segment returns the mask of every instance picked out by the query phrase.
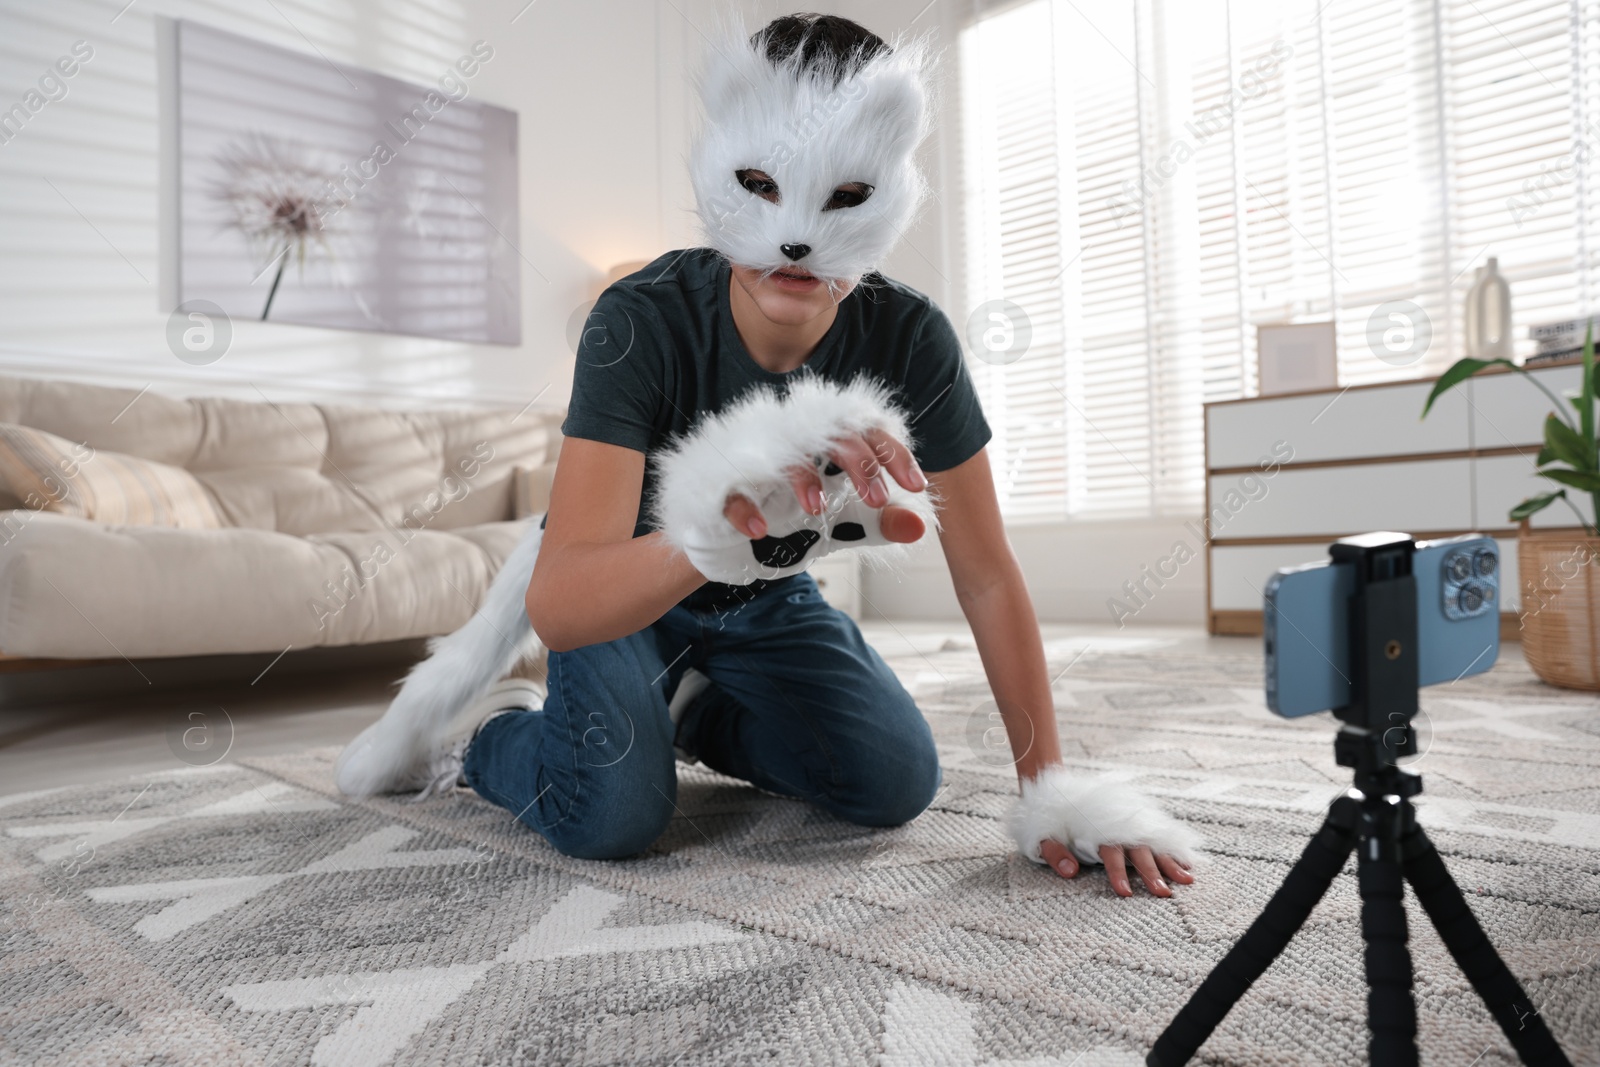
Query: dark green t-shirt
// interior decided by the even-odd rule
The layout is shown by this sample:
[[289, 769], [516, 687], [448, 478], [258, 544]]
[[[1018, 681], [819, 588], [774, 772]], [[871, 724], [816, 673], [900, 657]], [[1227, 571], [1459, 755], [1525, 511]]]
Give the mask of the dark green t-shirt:
[[[977, 454], [991, 436], [949, 318], [923, 293], [872, 272], [838, 305], [835, 321], [801, 369], [784, 374], [770, 372], [751, 359], [738, 334], [730, 310], [728, 262], [715, 250], [698, 248], [671, 252], [606, 288], [590, 315], [579, 346], [570, 406], [563, 434], [634, 449], [648, 455], [754, 387], [770, 385], [782, 392], [796, 375], [812, 373], [844, 383], [866, 372], [891, 387], [909, 419], [916, 460], [929, 473], [951, 469]], [[649, 532], [646, 515], [654, 487], [654, 464], [648, 465], [635, 536]]]

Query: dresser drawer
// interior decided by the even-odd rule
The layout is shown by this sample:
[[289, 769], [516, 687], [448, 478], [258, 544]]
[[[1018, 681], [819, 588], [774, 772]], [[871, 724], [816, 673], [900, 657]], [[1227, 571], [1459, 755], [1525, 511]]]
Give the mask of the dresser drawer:
[[859, 560], [854, 552], [835, 552], [812, 564], [808, 571], [818, 584], [819, 590], [827, 602], [853, 619], [861, 619], [860, 571]]
[[[1256, 545], [1215, 545], [1211, 547], [1210, 604], [1213, 611], [1261, 611], [1267, 581], [1276, 570], [1327, 559], [1327, 545], [1312, 543]], [[1497, 538], [1500, 560], [1500, 607], [1502, 612], [1515, 612], [1520, 602], [1520, 581], [1515, 538]]]
[[1262, 545], [1214, 545], [1211, 550], [1211, 605], [1213, 610], [1230, 611], [1262, 611], [1266, 583], [1273, 573], [1280, 568], [1315, 562], [1328, 558], [1326, 545], [1311, 543]]
[[[1474, 436], [1474, 447], [1481, 450], [1531, 445], [1535, 451], [1542, 442], [1544, 420], [1554, 407], [1549, 397], [1520, 374], [1509, 373], [1475, 378], [1468, 384], [1472, 403], [1471, 420]], [[1581, 385], [1581, 366], [1566, 366], [1529, 372], [1556, 397], [1563, 397], [1565, 390], [1577, 391]]]
[[[1376, 530], [1419, 531], [1470, 529], [1473, 524], [1471, 459], [1453, 459], [1355, 464], [1350, 466], [1281, 469], [1273, 476], [1213, 475], [1210, 479], [1211, 534], [1213, 538], [1267, 538], [1304, 535], [1328, 535], [1330, 540], [1351, 533]], [[1265, 486], [1256, 490], [1256, 499], [1250, 499], [1251, 486]]]
[[[1563, 487], [1537, 475], [1534, 460], [1537, 454], [1535, 445], [1524, 455], [1481, 457], [1475, 461], [1476, 493], [1476, 524], [1479, 528], [1500, 529], [1516, 526], [1508, 517], [1509, 510], [1529, 496], [1553, 491]], [[1558, 501], [1532, 517], [1531, 524], [1536, 527], [1569, 527], [1577, 525], [1577, 517], [1566, 504]], [[1587, 519], [1592, 519], [1592, 507], [1586, 493], [1568, 487], [1568, 497]]]
[[[1210, 405], [1207, 409], [1207, 467], [1212, 469], [1254, 467], [1281, 442], [1292, 450], [1292, 462], [1301, 462], [1464, 451], [1470, 448], [1467, 397], [1458, 390], [1443, 396], [1425, 421], [1419, 418], [1432, 382], [1351, 389], [1341, 394], [1331, 392]], [[1538, 394], [1527, 382], [1521, 387]]]

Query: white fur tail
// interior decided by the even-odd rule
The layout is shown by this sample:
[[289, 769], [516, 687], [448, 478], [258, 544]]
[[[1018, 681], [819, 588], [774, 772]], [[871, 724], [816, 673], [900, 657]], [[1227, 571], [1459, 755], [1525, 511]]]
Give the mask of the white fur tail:
[[478, 611], [458, 631], [428, 641], [429, 657], [413, 666], [383, 717], [356, 737], [342, 752], [335, 766], [335, 782], [342, 793], [359, 798], [402, 789], [415, 765], [442, 736], [456, 715], [481, 696], [522, 659], [536, 654], [541, 647], [528, 619], [524, 603], [543, 533], [536, 518], [496, 575]]

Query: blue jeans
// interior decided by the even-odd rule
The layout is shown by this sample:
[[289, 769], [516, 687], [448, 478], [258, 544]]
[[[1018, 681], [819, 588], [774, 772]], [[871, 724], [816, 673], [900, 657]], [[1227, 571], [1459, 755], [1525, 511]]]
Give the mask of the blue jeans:
[[[484, 724], [466, 752], [463, 775], [480, 796], [505, 808], [568, 856], [595, 859], [626, 857], [647, 850], [677, 811], [674, 740], [711, 768], [778, 794], [802, 798], [846, 821], [865, 826], [898, 826], [924, 811], [940, 786], [941, 774], [930, 729], [910, 696], [849, 618], [826, 603], [808, 573], [772, 582], [756, 591], [713, 585], [697, 591], [648, 628], [630, 636], [548, 656], [549, 695], [542, 710], [502, 713]], [[667, 705], [685, 671], [693, 666], [712, 684], [688, 706], [675, 733]]]

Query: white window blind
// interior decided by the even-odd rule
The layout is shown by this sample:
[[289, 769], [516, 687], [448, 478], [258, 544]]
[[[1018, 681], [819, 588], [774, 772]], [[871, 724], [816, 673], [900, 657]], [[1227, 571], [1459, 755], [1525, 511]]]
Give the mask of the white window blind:
[[[1341, 385], [1437, 373], [1460, 355], [1461, 302], [1477, 268], [1492, 254], [1511, 283], [1519, 352], [1529, 323], [1589, 310], [1600, 249], [1600, 0], [1249, 0], [1033, 0], [975, 18], [960, 40], [967, 313], [996, 326], [997, 349], [976, 345], [973, 366], [996, 437], [991, 449], [1007, 515], [1021, 521], [1198, 514], [1203, 494], [1202, 403], [1255, 392], [1255, 327], [1262, 323], [1335, 321]], [[1395, 300], [1419, 307], [1426, 348], [1395, 352], [1368, 335], [1375, 312]], [[1014, 314], [1019, 307], [1032, 331], [1024, 355], [1016, 356]]]

